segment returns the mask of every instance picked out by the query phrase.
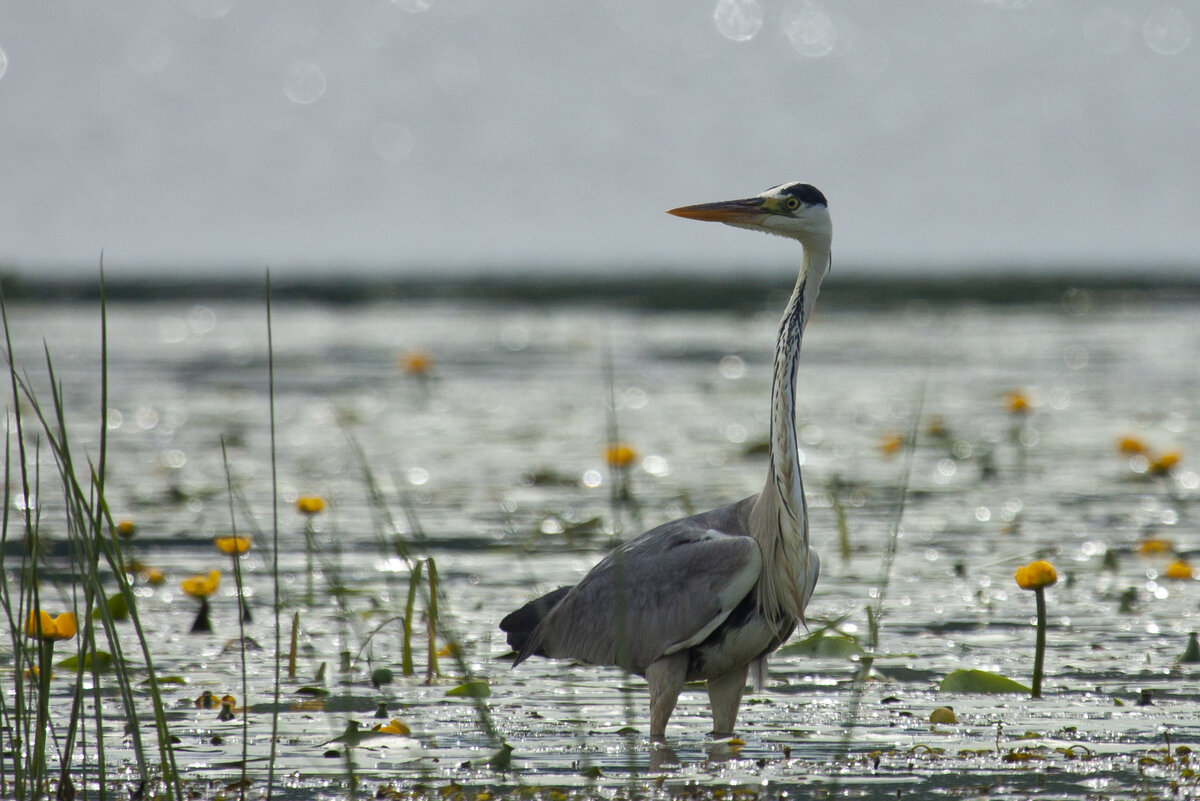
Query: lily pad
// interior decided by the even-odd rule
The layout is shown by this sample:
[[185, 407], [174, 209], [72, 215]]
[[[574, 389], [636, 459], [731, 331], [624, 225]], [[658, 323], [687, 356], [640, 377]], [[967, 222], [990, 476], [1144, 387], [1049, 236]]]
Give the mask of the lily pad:
[[949, 692], [983, 694], [992, 694], [1015, 693], [1028, 694], [1032, 691], [1029, 687], [997, 673], [971, 669], [960, 669], [952, 672], [943, 679], [938, 688], [940, 692]]
[[445, 691], [447, 696], [456, 697], [463, 697], [486, 698], [490, 696], [490, 688], [487, 682], [483, 680], [472, 680]]
[[832, 633], [827, 630], [819, 630], [801, 640], [779, 649], [777, 653], [783, 656], [801, 655], [806, 656], [835, 657], [847, 658], [864, 655], [864, 651], [857, 641], [849, 635], [840, 633]]
[[[106, 603], [109, 612], [113, 620], [126, 620], [130, 614], [124, 594], [118, 593], [107, 598]], [[95, 609], [92, 613], [93, 617], [97, 619], [102, 618], [101, 610]]]
[[[88, 652], [84, 658], [84, 667], [88, 670], [107, 671], [112, 669], [114, 660], [111, 654], [105, 651]], [[69, 670], [74, 670], [78, 668], [79, 660], [77, 655], [72, 655], [58, 662], [58, 667]]]

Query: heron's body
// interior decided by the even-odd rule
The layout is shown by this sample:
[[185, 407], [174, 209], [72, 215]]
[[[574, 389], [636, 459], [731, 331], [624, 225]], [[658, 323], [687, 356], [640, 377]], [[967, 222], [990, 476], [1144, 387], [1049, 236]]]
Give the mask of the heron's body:
[[786, 640], [802, 619], [819, 573], [819, 561], [808, 543], [808, 524], [795, 431], [795, 381], [801, 338], [829, 263], [831, 232], [825, 196], [808, 184], [787, 184], [750, 199], [675, 209], [672, 213], [697, 219], [718, 221], [799, 239], [804, 245], [804, 256], [796, 285], [780, 325], [775, 356], [771, 408], [770, 464], [764, 488], [759, 494], [704, 513], [666, 523], [622, 545], [593, 568], [578, 585], [557, 589], [507, 616], [501, 623], [520, 662], [533, 655], [618, 666], [647, 677], [651, 699], [651, 737], [661, 738], [684, 681], [707, 680], [716, 735], [731, 735], [750, 665], [764, 666], [766, 656]]

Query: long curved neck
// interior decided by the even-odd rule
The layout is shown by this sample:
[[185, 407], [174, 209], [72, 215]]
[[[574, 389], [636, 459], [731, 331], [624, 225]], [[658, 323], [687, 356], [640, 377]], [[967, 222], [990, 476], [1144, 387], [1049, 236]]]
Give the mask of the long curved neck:
[[807, 571], [808, 548], [808, 517], [801, 475], [795, 411], [796, 378], [803, 333], [813, 309], [823, 279], [829, 267], [829, 250], [807, 246], [797, 280], [780, 324], [775, 353], [771, 400], [770, 461], [766, 483], [751, 511], [750, 529], [762, 550], [765, 565], [759, 587], [759, 606], [769, 614], [777, 614], [777, 610], [803, 620], [804, 601], [798, 590], [798, 578]]

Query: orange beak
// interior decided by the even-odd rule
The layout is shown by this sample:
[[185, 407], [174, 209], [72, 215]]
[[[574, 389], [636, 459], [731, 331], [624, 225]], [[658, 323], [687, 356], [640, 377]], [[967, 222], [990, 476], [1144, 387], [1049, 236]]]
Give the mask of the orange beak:
[[686, 206], [670, 210], [667, 213], [680, 217], [704, 221], [712, 221], [733, 224], [760, 224], [767, 215], [762, 198], [747, 198], [735, 200]]

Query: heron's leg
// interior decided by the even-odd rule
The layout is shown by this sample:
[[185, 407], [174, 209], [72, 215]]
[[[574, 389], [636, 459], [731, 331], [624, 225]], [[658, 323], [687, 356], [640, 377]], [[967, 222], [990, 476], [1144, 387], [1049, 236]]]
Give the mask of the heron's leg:
[[714, 737], [726, 737], [732, 735], [738, 712], [742, 695], [746, 685], [749, 665], [743, 665], [718, 678], [708, 680], [707, 687], [714, 720]]
[[659, 659], [649, 665], [645, 674], [649, 685], [651, 720], [650, 732], [652, 740], [665, 740], [665, 728], [676, 704], [678, 696], [685, 682], [688, 660], [688, 655], [684, 652], [670, 655]]

